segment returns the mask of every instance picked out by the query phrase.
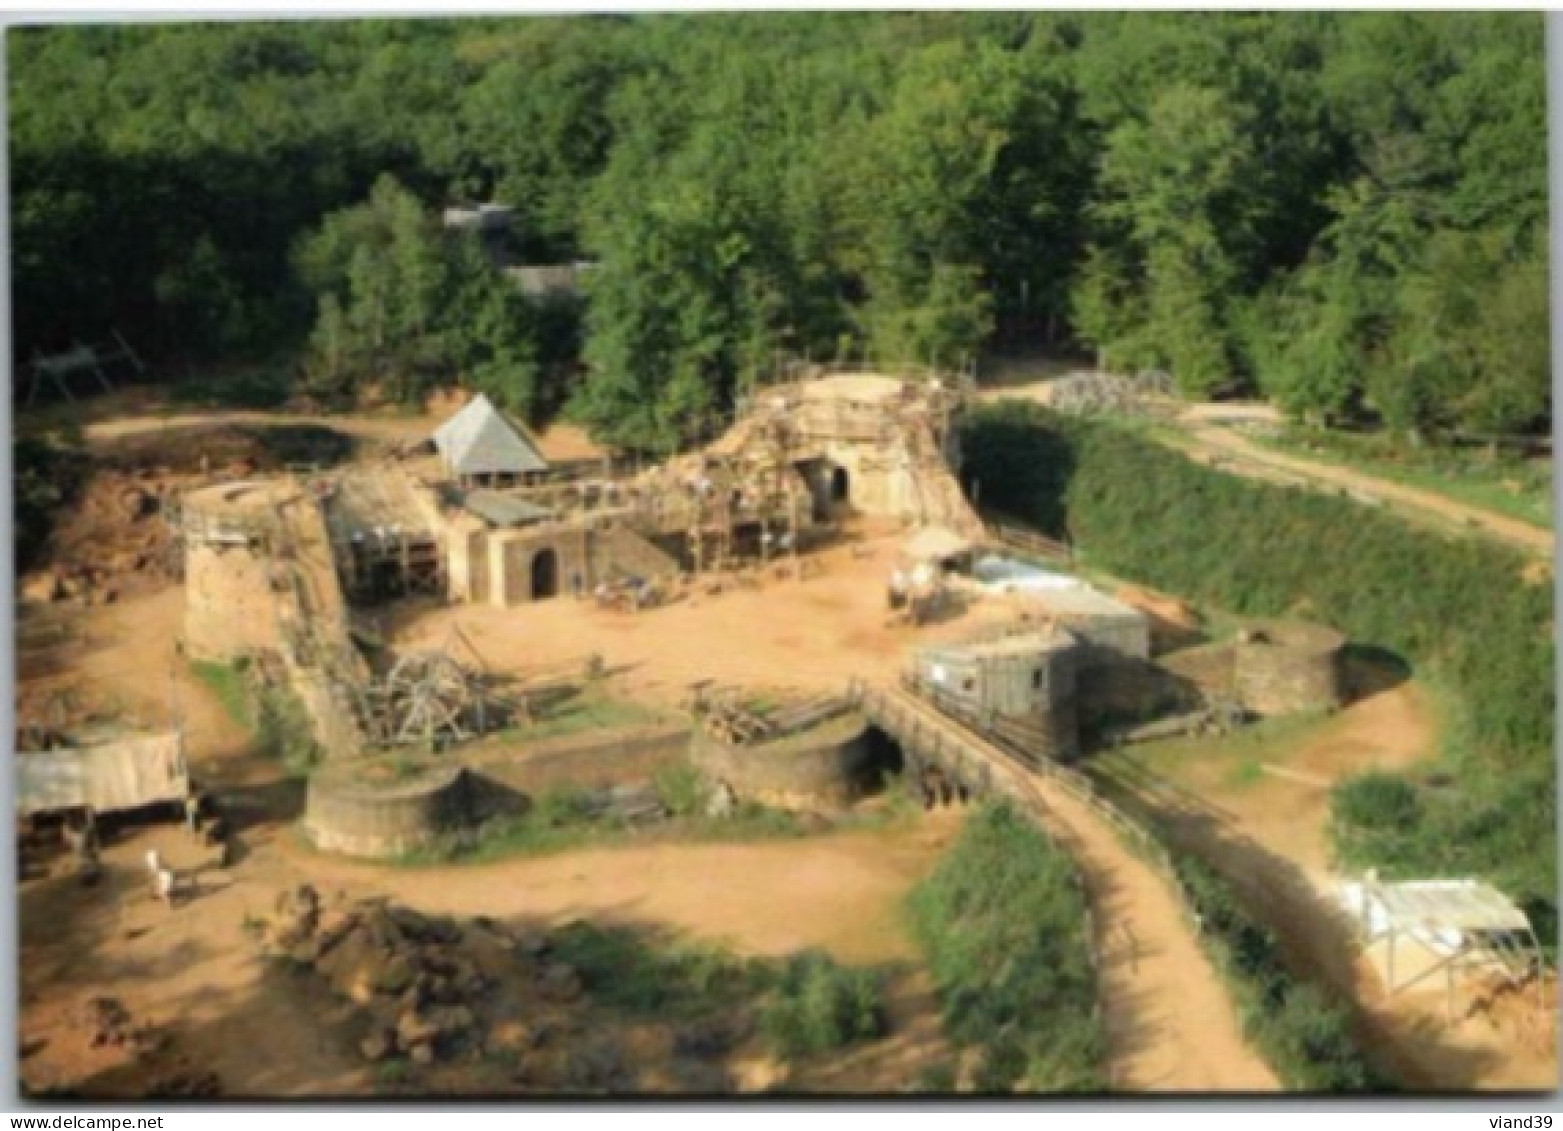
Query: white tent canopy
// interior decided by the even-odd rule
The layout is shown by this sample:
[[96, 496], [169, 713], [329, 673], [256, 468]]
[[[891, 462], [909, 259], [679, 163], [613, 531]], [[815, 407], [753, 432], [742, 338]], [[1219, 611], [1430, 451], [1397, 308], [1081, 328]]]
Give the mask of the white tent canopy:
[[484, 394], [479, 394], [434, 432], [433, 442], [451, 472], [460, 476], [493, 475], [513, 475], [546, 471], [549, 466], [534, 444], [507, 420]]

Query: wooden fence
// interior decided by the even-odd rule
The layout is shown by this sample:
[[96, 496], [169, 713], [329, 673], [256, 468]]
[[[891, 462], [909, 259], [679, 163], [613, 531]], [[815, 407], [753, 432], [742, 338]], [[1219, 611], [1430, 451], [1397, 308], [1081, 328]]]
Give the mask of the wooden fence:
[[[856, 678], [849, 681], [848, 698], [887, 731], [905, 730], [926, 748], [919, 752], [935, 761], [953, 756], [957, 766], [968, 761], [984, 767], [974, 775], [988, 788], [998, 788], [1039, 816], [1049, 808], [1032, 776], [1043, 778], [1092, 810], [1116, 832], [1122, 842], [1165, 880], [1192, 929], [1199, 935], [1202, 922], [1179, 878], [1170, 852], [1148, 827], [1102, 795], [1087, 776], [1050, 759], [1035, 756], [999, 734], [989, 735], [977, 718], [951, 703], [935, 705], [919, 692], [917, 681], [908, 679], [905, 690], [895, 695]], [[942, 729], [919, 719], [904, 701], [908, 699], [947, 723]]]

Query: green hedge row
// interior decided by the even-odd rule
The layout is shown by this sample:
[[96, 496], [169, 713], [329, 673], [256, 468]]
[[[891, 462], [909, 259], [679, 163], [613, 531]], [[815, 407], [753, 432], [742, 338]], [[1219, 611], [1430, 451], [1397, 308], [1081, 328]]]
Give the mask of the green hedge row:
[[1193, 858], [1179, 855], [1175, 863], [1178, 879], [1200, 919], [1204, 946], [1233, 987], [1246, 1039], [1255, 1043], [1289, 1090], [1321, 1092], [1381, 1091], [1388, 1083], [1376, 1074], [1363, 1057], [1352, 1032], [1350, 1011], [1327, 997], [1318, 987], [1293, 977], [1284, 964], [1277, 939], [1271, 930], [1248, 916], [1224, 879]]
[[[1334, 804], [1337, 849], [1350, 867], [1377, 866], [1385, 876], [1468, 874], [1487, 876], [1524, 903], [1546, 939], [1556, 935], [1553, 600], [1549, 581], [1526, 580], [1523, 555], [1482, 541], [1441, 535], [1341, 497], [1249, 481], [1200, 466], [1142, 435], [1102, 422], [1065, 419], [1020, 402], [1005, 402], [978, 412], [967, 428], [968, 476], [980, 482], [982, 499], [1077, 545], [1089, 561], [1115, 573], [1241, 614], [1302, 616], [1332, 624], [1358, 643], [1387, 649], [1409, 662], [1450, 699], [1441, 775], [1419, 775], [1387, 787], [1382, 773], [1339, 786]], [[1388, 796], [1395, 811], [1375, 820], [1376, 806]]]
[[983, 806], [966, 821], [955, 844], [908, 897], [908, 918], [941, 1002], [946, 1035], [955, 1046], [981, 1050], [973, 1084], [980, 1091], [1088, 1092], [1104, 1090], [1105, 1035], [1097, 1007], [1097, 977], [1091, 960], [1086, 901], [1072, 861], [1025, 816], [1003, 802]]

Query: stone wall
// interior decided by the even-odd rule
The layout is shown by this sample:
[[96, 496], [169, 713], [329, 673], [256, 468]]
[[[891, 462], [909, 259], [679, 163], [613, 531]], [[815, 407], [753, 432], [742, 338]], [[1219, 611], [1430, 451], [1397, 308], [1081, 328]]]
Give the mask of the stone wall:
[[185, 644], [189, 658], [225, 662], [260, 651], [274, 651], [280, 648], [276, 599], [269, 582], [268, 562], [259, 549], [243, 546], [191, 545], [185, 555], [186, 587]]
[[826, 723], [810, 732], [751, 746], [734, 746], [723, 743], [698, 730], [690, 740], [689, 749], [694, 765], [710, 778], [725, 783], [740, 798], [775, 807], [797, 809], [840, 808], [850, 804], [862, 791], [872, 756], [867, 719], [855, 714]]
[[[1173, 668], [1141, 660], [1120, 657], [1113, 662], [1094, 666], [1082, 672], [1079, 681], [1079, 709], [1082, 721], [1090, 728], [1111, 721], [1141, 720], [1159, 715], [1194, 710], [1205, 696], [1207, 690]], [[1226, 667], [1230, 669], [1229, 655]]]
[[1246, 630], [1234, 645], [1234, 684], [1237, 698], [1250, 710], [1264, 716], [1335, 709], [1343, 701], [1340, 658], [1345, 638], [1332, 630], [1318, 626], [1265, 623]]
[[308, 784], [304, 829], [312, 844], [323, 850], [376, 859], [394, 858], [430, 845], [443, 835], [461, 831], [471, 822], [471, 783], [462, 767], [439, 767], [422, 770], [412, 780], [379, 785], [354, 779], [346, 766], [315, 772]]
[[1209, 698], [1235, 698], [1235, 647], [1228, 641], [1178, 650], [1160, 657], [1157, 663], [1174, 676], [1190, 684]]
[[689, 727], [681, 722], [653, 726], [594, 732], [463, 756], [462, 763], [475, 771], [508, 787], [528, 794], [563, 784], [590, 787], [652, 780], [660, 769], [689, 761]]

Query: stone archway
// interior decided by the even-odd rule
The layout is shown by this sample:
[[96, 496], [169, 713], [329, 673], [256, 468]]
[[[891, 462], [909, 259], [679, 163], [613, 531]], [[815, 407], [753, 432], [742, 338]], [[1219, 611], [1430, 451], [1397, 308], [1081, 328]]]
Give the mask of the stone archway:
[[831, 502], [838, 504], [846, 504], [850, 499], [850, 475], [847, 469], [841, 466], [836, 466], [831, 473], [830, 494]]
[[531, 565], [531, 599], [540, 600], [555, 597], [559, 591], [559, 566], [557, 552], [550, 547], [539, 551], [534, 555]]

